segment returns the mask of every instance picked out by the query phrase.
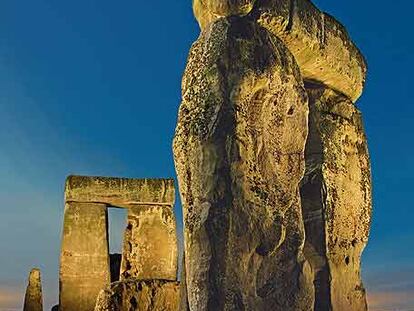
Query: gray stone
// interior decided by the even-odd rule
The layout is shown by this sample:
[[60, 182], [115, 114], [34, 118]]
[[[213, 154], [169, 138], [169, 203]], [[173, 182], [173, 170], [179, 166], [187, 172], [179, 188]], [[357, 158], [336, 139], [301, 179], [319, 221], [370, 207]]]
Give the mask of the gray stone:
[[307, 97], [299, 69], [293, 56], [279, 39], [263, 28], [245, 18], [231, 17], [210, 24], [192, 47], [183, 81], [182, 99], [174, 143], [174, 155], [184, 213], [186, 274], [189, 310], [308, 310], [313, 303], [313, 292], [309, 268], [303, 257], [304, 230], [299, 195], [299, 184], [304, 172], [304, 151], [307, 134]]

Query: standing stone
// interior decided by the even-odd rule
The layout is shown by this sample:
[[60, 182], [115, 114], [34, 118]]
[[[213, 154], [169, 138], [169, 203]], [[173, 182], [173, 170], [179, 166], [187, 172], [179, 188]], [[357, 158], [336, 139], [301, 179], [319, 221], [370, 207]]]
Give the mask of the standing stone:
[[307, 85], [310, 99], [309, 135], [306, 147], [306, 173], [301, 188], [302, 202], [306, 233], [305, 254], [312, 266], [315, 288], [315, 311], [335, 310], [360, 311], [367, 310], [365, 291], [361, 281], [360, 268], [360, 256], [368, 240], [371, 215], [371, 184], [369, 155], [360, 113], [348, 98], [323, 86]]
[[60, 273], [60, 311], [88, 311], [93, 310], [97, 296], [101, 289], [105, 288], [110, 282], [110, 274], [108, 244], [107, 219], [107, 208], [105, 204], [93, 203], [68, 202], [65, 206]]
[[207, 27], [192, 47], [183, 80], [182, 100], [174, 142], [174, 154], [184, 212], [186, 273], [188, 298], [190, 310], [202, 311], [207, 310], [308, 310], [313, 303], [313, 294], [309, 268], [303, 257], [304, 230], [300, 205], [299, 184], [304, 172], [304, 151], [307, 134], [307, 97], [299, 70], [294, 58], [279, 39], [255, 23], [245, 18], [231, 17], [217, 20]]
[[121, 266], [121, 280], [130, 278], [145, 279], [152, 279], [177, 280], [177, 251], [176, 228], [175, 219], [173, 213], [172, 206], [158, 205], [131, 205], [128, 210], [128, 214], [127, 227], [125, 231], [122, 261]]
[[39, 269], [32, 269], [29, 275], [27, 288], [26, 291], [23, 311], [43, 311], [42, 285], [41, 284], [41, 274]]
[[95, 311], [177, 311], [181, 311], [179, 308], [179, 282], [160, 280], [142, 280], [130, 279], [113, 283], [106, 289], [101, 291], [96, 301]]

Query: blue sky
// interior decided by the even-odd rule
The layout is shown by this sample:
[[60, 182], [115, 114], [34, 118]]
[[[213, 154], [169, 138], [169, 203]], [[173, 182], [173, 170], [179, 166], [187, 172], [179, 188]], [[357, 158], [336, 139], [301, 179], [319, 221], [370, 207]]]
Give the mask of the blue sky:
[[[27, 275], [31, 267], [39, 266], [43, 272], [45, 299], [48, 307], [57, 302], [58, 270], [63, 204], [63, 181], [68, 174], [80, 174], [137, 177], [175, 177], [171, 148], [180, 96], [181, 77], [190, 45], [197, 38], [199, 31], [192, 14], [190, 1], [138, 1], [126, 0], [117, 3], [107, 0], [40, 1], [2, 0], [0, 5], [0, 310], [20, 309]], [[371, 238], [363, 258], [363, 272], [373, 310], [414, 310], [414, 212], [412, 204], [413, 144], [414, 104], [409, 83], [414, 67], [412, 59], [414, 47], [411, 22], [414, 3], [400, 0], [389, 1], [339, 1], [317, 0], [316, 4], [342, 21], [368, 60], [369, 72], [366, 89], [358, 104], [364, 115], [372, 161], [374, 185], [374, 215]], [[116, 215], [115, 227], [120, 226], [122, 216]], [[177, 216], [181, 221], [181, 213], [178, 207]]]

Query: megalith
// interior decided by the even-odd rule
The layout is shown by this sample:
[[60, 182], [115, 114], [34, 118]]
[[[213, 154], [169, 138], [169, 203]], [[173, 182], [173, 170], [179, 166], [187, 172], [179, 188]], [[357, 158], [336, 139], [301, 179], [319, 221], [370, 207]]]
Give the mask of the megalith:
[[[355, 105], [364, 88], [367, 66], [363, 56], [345, 29], [335, 18], [321, 11], [308, 0], [193, 0], [193, 10], [202, 31], [200, 36], [191, 49], [182, 84], [182, 96], [173, 148], [184, 214], [185, 266], [186, 277], [182, 293], [187, 295], [189, 310], [303, 310], [366, 311], [367, 305], [360, 274], [360, 257], [368, 239], [371, 215], [371, 190], [370, 165], [361, 115]], [[305, 161], [307, 171], [303, 177]]]
[[370, 163], [361, 114], [347, 97], [326, 87], [309, 83], [307, 86], [310, 110], [309, 119], [309, 134], [306, 147], [306, 173], [301, 185], [302, 205], [306, 231], [305, 255], [312, 267], [315, 289], [315, 311], [334, 310], [360, 311], [367, 310], [365, 292], [361, 279], [360, 269], [362, 252], [368, 242], [371, 214], [371, 184]]
[[299, 183], [303, 176], [305, 166], [304, 151], [308, 129], [307, 124], [308, 107], [307, 98], [299, 68], [293, 56], [281, 40], [256, 23], [246, 18], [234, 16], [215, 20], [203, 30], [200, 37], [192, 46], [182, 84], [182, 98], [174, 142], [174, 155], [184, 213], [185, 267], [189, 310], [307, 310], [313, 303], [313, 291], [309, 268], [303, 257], [304, 230], [299, 191]]
[[156, 279], [170, 280], [174, 281], [177, 280], [177, 263], [178, 257], [176, 233], [176, 226], [172, 206], [149, 204], [142, 204], [140, 205], [131, 205], [128, 210], [127, 227], [125, 231], [122, 261], [120, 279], [123, 280], [130, 278], [134, 278], [143, 280]]
[[23, 311], [43, 311], [43, 303], [42, 290], [41, 277], [41, 273], [39, 269], [36, 268], [31, 270], [29, 275], [24, 302]]
[[96, 298], [100, 290], [110, 283], [110, 272], [108, 243], [107, 220], [107, 209], [105, 204], [97, 203], [65, 202], [64, 220], [60, 266], [60, 302], [59, 300], [60, 311], [88, 311], [94, 309]]
[[112, 283], [109, 287], [102, 290], [98, 296], [94, 311], [118, 311], [123, 310], [146, 311], [181, 311], [179, 308], [179, 284], [177, 281], [157, 280], [144, 280], [130, 279]]
[[[247, 18], [255, 21], [281, 39], [294, 56], [299, 65], [301, 73], [304, 79], [318, 81], [344, 94], [354, 102], [361, 96], [364, 87], [367, 68], [364, 57], [350, 38], [344, 26], [333, 17], [326, 13], [322, 12], [309, 0], [245, 0], [229, 1], [207, 0], [193, 0], [193, 10], [201, 28], [205, 28], [213, 21], [225, 16], [229, 16], [249, 11]], [[232, 4], [218, 6], [218, 2]], [[242, 8], [237, 11], [231, 7]]]
[[[108, 243], [108, 224], [107, 207], [129, 208], [128, 225], [126, 232], [126, 241], [120, 266], [121, 280], [128, 276], [155, 279], [163, 279], [176, 280], [177, 266], [177, 246], [175, 228], [175, 220], [172, 212], [175, 199], [174, 181], [170, 179], [133, 179], [105, 177], [71, 176], [66, 180], [64, 224], [62, 240], [60, 275], [60, 311], [89, 311], [94, 309], [97, 296], [101, 290], [108, 287], [111, 281], [111, 270]], [[112, 270], [117, 266], [113, 255]], [[112, 271], [112, 277], [116, 278], [116, 271]]]

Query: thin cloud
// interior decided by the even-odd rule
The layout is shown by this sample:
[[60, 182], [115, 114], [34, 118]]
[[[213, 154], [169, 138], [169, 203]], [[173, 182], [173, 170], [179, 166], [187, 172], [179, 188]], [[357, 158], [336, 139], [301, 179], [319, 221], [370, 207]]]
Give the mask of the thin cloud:
[[414, 311], [414, 291], [406, 291], [404, 292], [380, 292], [368, 293], [368, 302], [370, 311]]
[[17, 289], [13, 287], [0, 287], [0, 311], [15, 310], [20, 310], [24, 298], [23, 293], [22, 293]]

